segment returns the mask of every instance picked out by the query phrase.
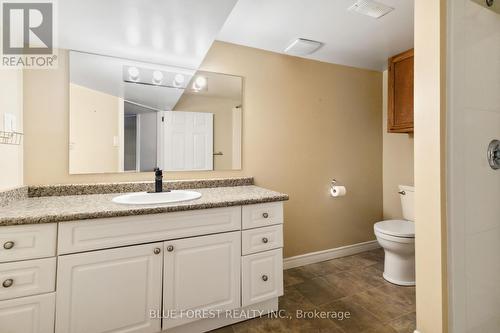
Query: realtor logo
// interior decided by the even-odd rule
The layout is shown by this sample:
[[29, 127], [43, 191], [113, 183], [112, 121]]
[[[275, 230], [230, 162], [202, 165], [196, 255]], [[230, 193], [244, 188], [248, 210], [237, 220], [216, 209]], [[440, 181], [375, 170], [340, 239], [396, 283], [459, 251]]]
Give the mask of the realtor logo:
[[14, 0], [7, 1], [2, 1], [2, 59], [1, 66], [6, 67], [39, 68], [54, 68], [57, 57], [53, 52], [54, 40], [54, 5], [53, 1], [32, 2], [21, 2]]

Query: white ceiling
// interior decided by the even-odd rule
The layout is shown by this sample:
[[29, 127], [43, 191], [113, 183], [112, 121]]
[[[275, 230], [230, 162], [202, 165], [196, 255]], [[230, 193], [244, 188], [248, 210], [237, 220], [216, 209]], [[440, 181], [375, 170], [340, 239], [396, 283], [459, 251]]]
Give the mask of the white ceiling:
[[160, 64], [177, 66], [194, 69], [198, 68], [237, 0], [111, 0], [63, 0], [57, 2], [58, 8], [58, 37], [59, 41], [58, 46], [63, 48]]
[[239, 0], [216, 39], [228, 42], [267, 50], [281, 53], [293, 41], [297, 38], [305, 38], [319, 41], [325, 44], [322, 48], [305, 58], [345, 65], [376, 70], [383, 70], [387, 68], [387, 59], [391, 56], [413, 47], [413, 0], [377, 0], [396, 9], [392, 12], [378, 20], [369, 17], [346, 11], [356, 0]]

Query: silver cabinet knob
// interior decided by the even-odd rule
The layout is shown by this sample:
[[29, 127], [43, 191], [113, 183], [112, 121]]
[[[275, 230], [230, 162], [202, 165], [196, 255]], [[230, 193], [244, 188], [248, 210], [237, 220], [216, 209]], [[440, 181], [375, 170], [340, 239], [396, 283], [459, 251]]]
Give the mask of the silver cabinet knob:
[[268, 281], [268, 276], [266, 275], [262, 275], [262, 277], [261, 277], [264, 282]]
[[262, 240], [263, 243], [268, 243], [268, 241], [269, 241], [267, 237], [263, 237]]
[[153, 254], [160, 254], [161, 253], [161, 249], [159, 248], [155, 248], [153, 252], [155, 253]]
[[174, 246], [172, 245], [168, 245], [167, 247], [167, 251], [170, 252], [172, 252], [174, 250]]
[[264, 218], [268, 218], [269, 216], [270, 215], [266, 212], [267, 213], [263, 213], [262, 216]]
[[14, 279], [5, 279], [7, 280], [3, 281], [2, 285], [4, 288], [8, 288], [12, 286], [14, 281], [12, 280]]
[[13, 248], [15, 244], [14, 241], [8, 241], [6, 242], [5, 242], [3, 246], [4, 248], [4, 249], [8, 250]]

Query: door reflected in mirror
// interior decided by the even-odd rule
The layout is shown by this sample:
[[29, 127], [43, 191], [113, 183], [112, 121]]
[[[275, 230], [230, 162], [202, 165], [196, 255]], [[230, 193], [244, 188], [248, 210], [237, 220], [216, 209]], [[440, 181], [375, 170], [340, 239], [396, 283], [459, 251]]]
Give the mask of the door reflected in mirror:
[[144, 172], [159, 167], [166, 171], [189, 171], [234, 170], [241, 169], [242, 99], [243, 77], [231, 75], [151, 64], [111, 57], [70, 51], [70, 83], [69, 166], [70, 174], [130, 172]]

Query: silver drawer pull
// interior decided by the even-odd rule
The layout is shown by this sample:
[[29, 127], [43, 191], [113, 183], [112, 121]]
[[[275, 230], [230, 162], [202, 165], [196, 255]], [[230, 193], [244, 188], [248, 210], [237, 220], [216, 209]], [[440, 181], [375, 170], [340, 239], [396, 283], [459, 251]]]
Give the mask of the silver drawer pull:
[[262, 275], [262, 279], [264, 282], [268, 281], [268, 276], [266, 275]]
[[263, 237], [262, 240], [263, 243], [268, 243], [268, 241], [269, 241], [267, 237]]
[[268, 218], [269, 216], [270, 215], [266, 212], [267, 213], [263, 213], [262, 216], [264, 218]]
[[15, 242], [13, 241], [9, 241], [5, 242], [3, 246], [4, 248], [4, 249], [8, 250], [13, 248], [15, 244]]
[[153, 252], [155, 253], [153, 254], [160, 254], [161, 253], [161, 249], [159, 248], [155, 248]]
[[12, 280], [14, 279], [5, 279], [7, 280], [3, 281], [2, 285], [4, 288], [8, 288], [12, 286], [14, 281]]
[[167, 251], [170, 252], [172, 252], [174, 250], [174, 246], [172, 245], [168, 245], [167, 247]]

